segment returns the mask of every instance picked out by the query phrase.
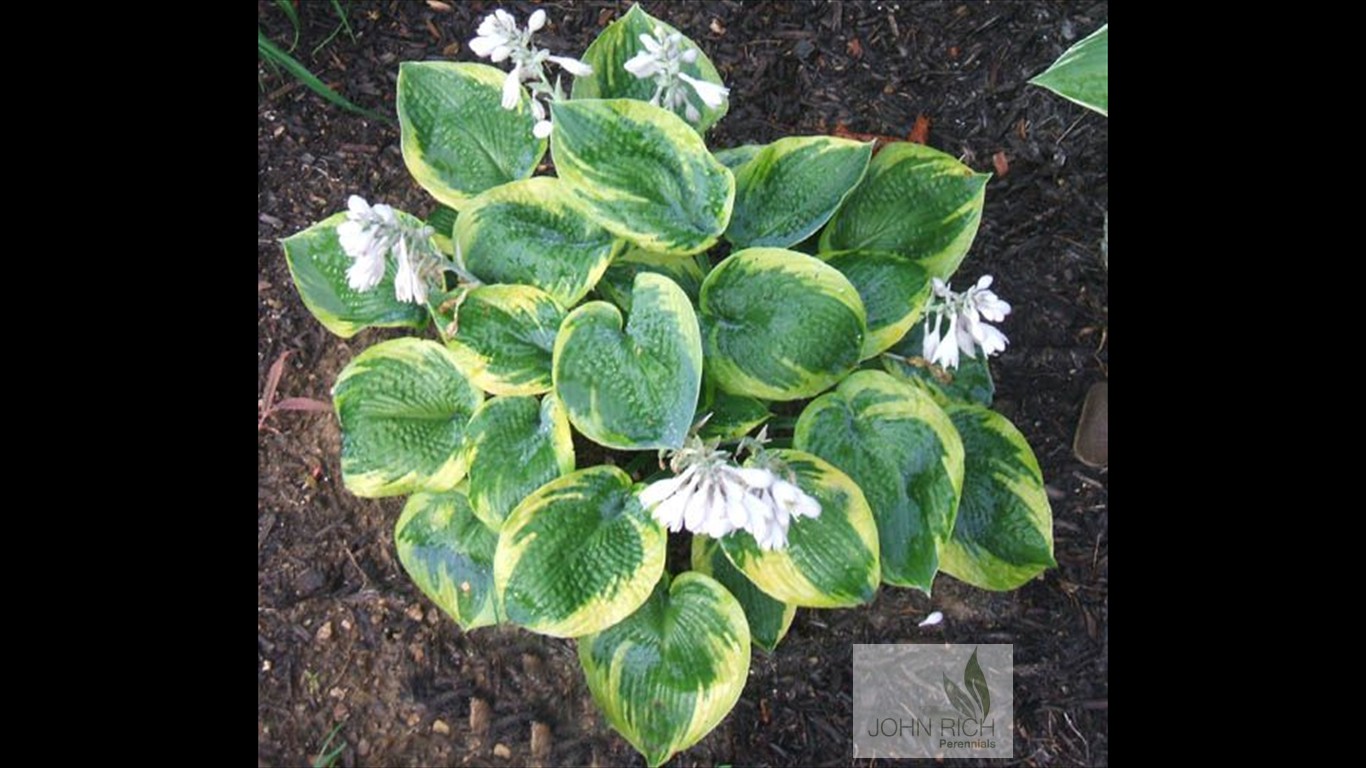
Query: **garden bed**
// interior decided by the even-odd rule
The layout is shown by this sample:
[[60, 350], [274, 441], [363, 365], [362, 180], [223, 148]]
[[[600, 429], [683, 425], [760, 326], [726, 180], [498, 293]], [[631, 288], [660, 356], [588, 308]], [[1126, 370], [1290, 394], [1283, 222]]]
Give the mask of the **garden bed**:
[[[645, 5], [705, 48], [731, 89], [730, 112], [707, 137], [713, 148], [768, 142], [787, 135], [848, 132], [919, 138], [982, 172], [992, 172], [981, 228], [955, 287], [992, 273], [995, 290], [1015, 308], [1002, 327], [1011, 345], [991, 362], [998, 409], [1021, 430], [1038, 455], [1053, 507], [1056, 567], [1014, 593], [988, 593], [940, 575], [932, 599], [914, 590], [883, 587], [872, 604], [848, 611], [800, 610], [789, 634], [772, 656], [756, 652], [743, 697], [715, 732], [668, 764], [846, 765], [850, 759], [852, 643], [943, 642], [1014, 643], [1017, 763], [1101, 765], [1108, 762], [1108, 475], [1077, 462], [1070, 449], [1085, 390], [1107, 376], [1107, 276], [1100, 257], [1101, 222], [1108, 203], [1108, 120], [1025, 82], [1109, 18], [1107, 3], [704, 3]], [[340, 432], [331, 413], [280, 412], [260, 434], [258, 468], [258, 758], [261, 765], [296, 765], [311, 760], [334, 727], [339, 765], [640, 765], [641, 757], [606, 725], [589, 695], [571, 642], [506, 626], [463, 633], [406, 578], [393, 547], [393, 527], [403, 499], [360, 500], [342, 488], [338, 463]], [[279, 394], [330, 401], [329, 388], [344, 364], [370, 344], [405, 333], [372, 329], [346, 341], [330, 334], [307, 312], [292, 285], [278, 241], [343, 208], [352, 192], [422, 215], [436, 205], [404, 169], [396, 126], [341, 110], [262, 64], [258, 120], [258, 373], [263, 390], [271, 365], [287, 352]], [[296, 57], [362, 107], [391, 115], [399, 61], [474, 58], [465, 48], [482, 14], [506, 6], [524, 18], [532, 4], [346, 3], [349, 27], [324, 44], [340, 22], [329, 3], [304, 3]], [[541, 40], [555, 51], [576, 54], [630, 4], [609, 2], [543, 3], [551, 21]], [[259, 27], [276, 43], [289, 48], [293, 27], [274, 2], [259, 3]], [[946, 615], [937, 627], [916, 626], [933, 609]]]

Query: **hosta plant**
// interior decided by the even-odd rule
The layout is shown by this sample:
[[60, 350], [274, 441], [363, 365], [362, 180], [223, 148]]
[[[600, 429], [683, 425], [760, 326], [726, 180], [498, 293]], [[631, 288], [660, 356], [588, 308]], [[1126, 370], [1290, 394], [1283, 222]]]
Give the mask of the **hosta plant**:
[[[610, 722], [654, 767], [704, 737], [728, 712], [744, 689], [753, 645], [772, 652], [801, 608], [855, 607], [872, 601], [881, 585], [929, 590], [940, 572], [985, 589], [1013, 590], [1052, 565], [1051, 515], [1037, 461], [1021, 433], [991, 407], [993, 387], [986, 359], [1007, 344], [997, 324], [1011, 311], [985, 276], [960, 293], [950, 285], [978, 230], [987, 178], [935, 149], [908, 143], [882, 147], [829, 136], [791, 136], [763, 146], [710, 147], [706, 131], [726, 114], [729, 96], [714, 65], [694, 42], [637, 6], [603, 30], [580, 59], [552, 55], [533, 43], [546, 12], [521, 22], [502, 10], [485, 19], [468, 48], [491, 62], [403, 62], [396, 87], [403, 156], [413, 176], [438, 202], [425, 218], [353, 196], [340, 212], [283, 241], [285, 255], [304, 304], [332, 332], [348, 338], [368, 327], [407, 327], [413, 335], [377, 343], [355, 356], [333, 386], [345, 487], [363, 497], [407, 496], [394, 533], [399, 559], [419, 589], [466, 630], [501, 623], [575, 640], [588, 687]], [[667, 572], [669, 535], [691, 536], [691, 570]], [[605, 462], [585, 467], [575, 443], [597, 443]]]

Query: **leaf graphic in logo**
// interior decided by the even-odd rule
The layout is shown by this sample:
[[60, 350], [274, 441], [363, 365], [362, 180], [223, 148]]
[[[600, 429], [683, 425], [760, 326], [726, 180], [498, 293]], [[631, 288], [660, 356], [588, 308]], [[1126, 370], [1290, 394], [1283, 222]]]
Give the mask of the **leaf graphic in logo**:
[[964, 718], [975, 719], [973, 702], [963, 690], [944, 675], [943, 680], [943, 686], [951, 704]]
[[985, 676], [978, 660], [976, 648], [973, 653], [965, 668], [964, 677], [964, 686], [978, 705], [977, 709], [981, 712], [981, 718], [985, 718], [990, 708], [990, 697]]

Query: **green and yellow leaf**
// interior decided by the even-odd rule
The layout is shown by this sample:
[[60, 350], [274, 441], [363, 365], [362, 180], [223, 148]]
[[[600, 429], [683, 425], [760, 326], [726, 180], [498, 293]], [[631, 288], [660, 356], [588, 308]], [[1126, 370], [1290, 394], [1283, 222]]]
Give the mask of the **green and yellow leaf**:
[[574, 471], [575, 460], [571, 431], [562, 407], [553, 395], [538, 401], [531, 397], [498, 397], [484, 402], [475, 412], [468, 425], [465, 444], [466, 460], [469, 470], [469, 497], [476, 514], [484, 524], [497, 531], [509, 513], [525, 498], [549, 481]]
[[451, 491], [415, 494], [409, 498], [395, 527], [394, 539], [399, 558], [406, 572], [423, 593], [460, 625], [465, 631], [497, 623], [498, 615], [493, 579], [493, 562], [498, 536], [475, 516], [462, 487]]
[[820, 254], [826, 263], [840, 271], [857, 289], [866, 310], [868, 330], [861, 352], [861, 359], [871, 358], [893, 346], [912, 328], [923, 312], [931, 293], [931, 283], [925, 270], [916, 262], [894, 253], [873, 251], [849, 251], [830, 254]]
[[446, 344], [463, 372], [481, 389], [497, 395], [533, 395], [551, 390], [553, 347], [566, 311], [550, 295], [534, 287], [523, 285], [488, 285], [470, 290], [453, 311], [451, 322], [443, 315], [437, 320]]
[[733, 172], [736, 180], [736, 204], [724, 237], [739, 249], [759, 246], [789, 248], [816, 233], [831, 217], [863, 177], [871, 158], [872, 144], [825, 136], [794, 137], [780, 139], [766, 146]]

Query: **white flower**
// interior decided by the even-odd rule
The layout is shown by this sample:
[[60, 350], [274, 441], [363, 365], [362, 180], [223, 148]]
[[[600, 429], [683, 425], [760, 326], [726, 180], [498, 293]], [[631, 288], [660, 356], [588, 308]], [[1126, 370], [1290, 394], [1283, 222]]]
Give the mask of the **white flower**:
[[591, 66], [575, 58], [554, 55], [532, 44], [532, 35], [546, 25], [547, 17], [545, 9], [536, 9], [528, 19], [526, 29], [520, 28], [511, 14], [500, 9], [485, 17], [477, 29], [478, 36], [469, 42], [469, 47], [477, 56], [490, 59], [496, 63], [511, 59], [512, 67], [503, 81], [500, 103], [503, 109], [516, 110], [521, 100], [523, 82], [529, 84], [531, 95], [530, 106], [535, 122], [532, 133], [538, 138], [546, 138], [551, 131], [546, 108], [540, 103], [539, 99], [556, 100], [563, 98], [558, 81], [552, 88], [545, 71], [546, 62], [554, 63], [574, 76], [586, 76], [594, 73]]
[[694, 436], [689, 444], [675, 453], [673, 464], [678, 474], [647, 486], [638, 495], [639, 501], [659, 523], [674, 532], [684, 529], [716, 538], [741, 530], [749, 532], [763, 550], [785, 549], [791, 521], [795, 517], [818, 517], [821, 511], [819, 503], [799, 488], [768, 469], [732, 465], [730, 454], [707, 446]]
[[698, 50], [690, 44], [677, 32], [666, 34], [662, 27], [656, 27], [651, 35], [642, 33], [638, 37], [643, 48], [624, 63], [624, 68], [638, 79], [653, 79], [656, 87], [651, 103], [683, 114], [688, 121], [695, 123], [701, 120], [702, 114], [689, 98], [688, 91], [692, 91], [703, 104], [712, 109], [721, 107], [730, 93], [724, 86], [694, 77], [682, 71], [683, 64], [694, 64], [698, 57]]
[[[986, 357], [1004, 350], [1008, 342], [1005, 334], [985, 321], [1001, 322], [1012, 308], [988, 289], [994, 279], [988, 274], [962, 294], [955, 293], [948, 284], [938, 278], [931, 279], [933, 296], [926, 310], [922, 354], [927, 361], [948, 368], [958, 367], [960, 353], [974, 358], [979, 347]], [[941, 337], [940, 332], [945, 317], [948, 321], [947, 329]]]
[[397, 264], [395, 279], [395, 294], [398, 301], [425, 303], [428, 292], [428, 278], [431, 273], [440, 271], [443, 260], [432, 241], [432, 229], [424, 225], [410, 225], [399, 219], [392, 207], [382, 204], [371, 206], [357, 194], [348, 199], [347, 220], [338, 225], [336, 230], [340, 247], [354, 261], [347, 270], [348, 285], [354, 290], [361, 292], [372, 290], [381, 282], [386, 272], [386, 257], [392, 254]]

